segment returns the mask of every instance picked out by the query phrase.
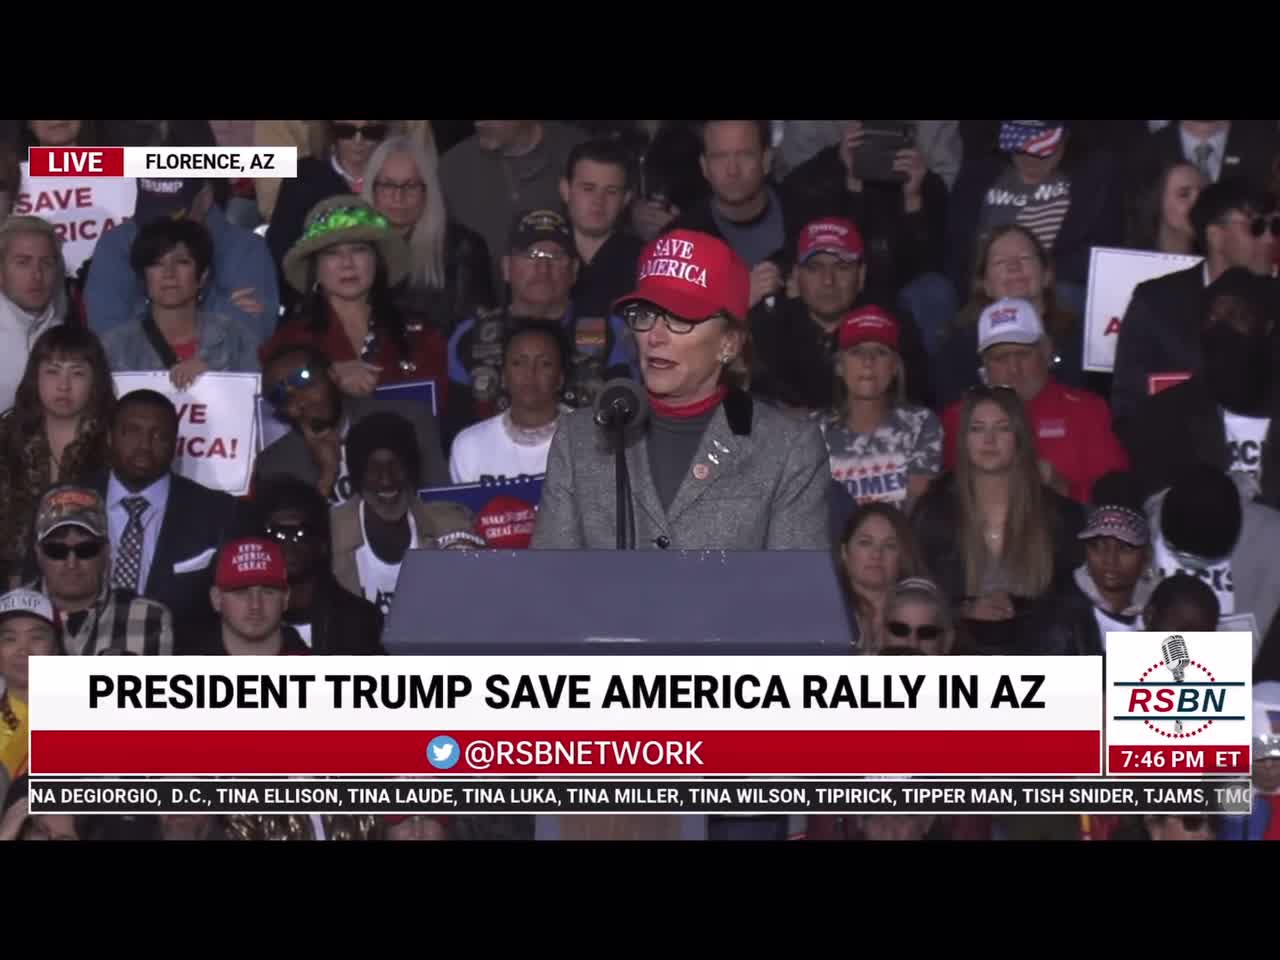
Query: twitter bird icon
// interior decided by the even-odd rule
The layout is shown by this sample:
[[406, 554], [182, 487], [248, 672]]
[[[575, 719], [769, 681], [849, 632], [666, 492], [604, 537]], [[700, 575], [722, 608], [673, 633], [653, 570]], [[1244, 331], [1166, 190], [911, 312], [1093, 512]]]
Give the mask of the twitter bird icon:
[[447, 770], [455, 766], [460, 758], [460, 749], [458, 743], [452, 737], [445, 735], [439, 735], [429, 742], [427, 749], [427, 758], [431, 765], [437, 769]]

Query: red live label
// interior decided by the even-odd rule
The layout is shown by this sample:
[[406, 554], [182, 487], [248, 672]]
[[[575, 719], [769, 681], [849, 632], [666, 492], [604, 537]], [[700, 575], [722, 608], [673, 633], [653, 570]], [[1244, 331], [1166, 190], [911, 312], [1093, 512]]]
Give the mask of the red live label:
[[120, 147], [90, 148], [86, 147], [31, 147], [29, 153], [30, 175], [34, 177], [85, 177], [89, 176], [120, 177], [124, 176], [125, 163], [124, 148]]
[[1196, 747], [1192, 746], [1120, 746], [1110, 745], [1108, 773], [1134, 773], [1149, 774], [1172, 773], [1204, 773], [1230, 774], [1250, 772], [1249, 759], [1249, 745]]

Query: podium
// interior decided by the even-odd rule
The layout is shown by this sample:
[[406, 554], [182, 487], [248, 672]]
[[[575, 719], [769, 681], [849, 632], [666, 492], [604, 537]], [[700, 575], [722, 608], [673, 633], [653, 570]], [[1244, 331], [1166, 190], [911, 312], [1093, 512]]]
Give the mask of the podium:
[[488, 551], [410, 550], [404, 558], [382, 641], [389, 653], [399, 655], [838, 655], [850, 652], [850, 623], [832, 553], [825, 551], [588, 551], [566, 550]]
[[[826, 551], [468, 551], [412, 550], [405, 556], [382, 640], [390, 655], [848, 655], [852, 628], [833, 555]], [[653, 815], [612, 816], [537, 816], [535, 839], [705, 839], [705, 816]]]

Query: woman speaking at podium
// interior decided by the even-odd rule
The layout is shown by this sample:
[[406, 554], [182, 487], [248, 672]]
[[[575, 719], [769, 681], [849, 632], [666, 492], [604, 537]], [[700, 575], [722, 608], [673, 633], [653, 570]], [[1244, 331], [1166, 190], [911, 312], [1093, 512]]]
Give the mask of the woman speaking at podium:
[[[630, 479], [637, 549], [826, 549], [829, 545], [827, 496], [831, 481], [825, 444], [816, 425], [796, 420], [754, 401], [744, 388], [750, 357], [750, 334], [747, 322], [750, 282], [747, 268], [725, 243], [705, 233], [677, 229], [652, 241], [640, 257], [638, 288], [615, 304], [635, 336], [650, 415], [626, 434], [626, 458]], [[566, 414], [553, 438], [532, 544], [534, 548], [611, 549], [617, 546], [617, 491], [614, 453], [607, 430], [597, 424], [591, 409]]]
[[[637, 549], [741, 550], [830, 548], [828, 493], [831, 482], [826, 445], [815, 423], [796, 420], [754, 401], [743, 387], [750, 364], [749, 275], [746, 266], [723, 241], [699, 232], [676, 230], [655, 239], [640, 256], [638, 289], [615, 304], [635, 336], [650, 416], [637, 418], [624, 443], [631, 487]], [[552, 442], [532, 544], [533, 548], [612, 549], [619, 543], [615, 454], [608, 431], [597, 424], [590, 408], [564, 415]], [[561, 839], [679, 839], [683, 818], [675, 816], [560, 817]], [[715, 817], [705, 827], [710, 839], [784, 839], [785, 817]]]

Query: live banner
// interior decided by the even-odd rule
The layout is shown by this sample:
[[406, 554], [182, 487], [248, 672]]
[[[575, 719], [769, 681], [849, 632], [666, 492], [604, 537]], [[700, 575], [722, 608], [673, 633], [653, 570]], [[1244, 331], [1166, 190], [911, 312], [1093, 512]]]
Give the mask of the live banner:
[[1093, 247], [1091, 253], [1085, 313], [1084, 342], [1084, 370], [1107, 373], [1113, 370], [1119, 329], [1135, 288], [1140, 283], [1186, 269], [1200, 262], [1202, 257], [1103, 247]]
[[426, 488], [418, 493], [423, 502], [448, 501], [459, 503], [469, 508], [476, 515], [476, 532], [482, 536], [490, 547], [501, 549], [526, 549], [531, 540], [545, 474], [498, 479], [476, 483]]
[[[374, 390], [374, 395], [381, 398], [392, 398], [411, 403], [418, 403], [430, 409], [433, 415], [438, 416], [437, 394], [434, 380], [427, 379], [418, 381], [385, 385]], [[290, 428], [289, 424], [279, 418], [264, 397], [258, 396], [256, 403], [256, 413], [258, 428], [258, 450], [261, 451], [288, 433]]]
[[52, 223], [62, 243], [62, 251], [68, 275], [74, 275], [91, 256], [99, 238], [131, 217], [134, 211], [137, 192], [135, 180], [131, 178], [69, 177], [30, 177], [28, 163], [24, 161], [21, 165], [21, 183], [12, 214], [36, 216]]
[[204, 371], [185, 391], [174, 386], [167, 371], [142, 372], [118, 372], [114, 374], [117, 395], [121, 396], [133, 390], [148, 389], [161, 393], [172, 401], [179, 414], [178, 442], [173, 465], [175, 472], [202, 485], [237, 496], [248, 494], [257, 450], [255, 401], [260, 391], [260, 374]]

